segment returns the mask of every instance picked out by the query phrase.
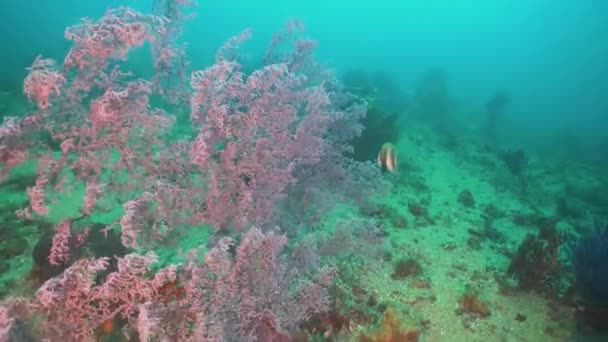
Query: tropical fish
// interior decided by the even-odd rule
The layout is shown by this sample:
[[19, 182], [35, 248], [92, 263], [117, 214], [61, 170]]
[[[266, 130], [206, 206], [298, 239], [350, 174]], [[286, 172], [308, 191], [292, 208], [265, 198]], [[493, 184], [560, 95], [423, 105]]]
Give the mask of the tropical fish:
[[382, 170], [386, 170], [392, 173], [397, 173], [398, 162], [396, 148], [395, 144], [389, 143], [385, 143], [382, 147], [378, 155], [377, 160], [378, 164]]
[[101, 325], [101, 329], [104, 334], [110, 334], [114, 332], [116, 327], [115, 324], [114, 319], [113, 317], [104, 321]]

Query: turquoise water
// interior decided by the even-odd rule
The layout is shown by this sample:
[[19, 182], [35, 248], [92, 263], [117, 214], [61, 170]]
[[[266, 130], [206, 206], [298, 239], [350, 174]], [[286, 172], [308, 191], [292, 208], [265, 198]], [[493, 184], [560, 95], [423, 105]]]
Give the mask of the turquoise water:
[[42, 3], [7, 0], [0, 3], [0, 42], [4, 52], [0, 69], [0, 231], [0, 339], [11, 341], [65, 340], [82, 341], [540, 341], [604, 340], [608, 321], [608, 229], [605, 224], [608, 213], [608, 121], [608, 3], [601, 1], [365, 1], [217, 1], [147, 0], [88, 2], [62, 0]]

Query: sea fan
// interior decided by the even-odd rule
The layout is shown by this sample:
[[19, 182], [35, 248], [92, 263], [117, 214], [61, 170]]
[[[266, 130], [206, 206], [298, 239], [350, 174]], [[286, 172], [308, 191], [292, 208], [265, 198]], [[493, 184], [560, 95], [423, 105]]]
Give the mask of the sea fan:
[[608, 308], [608, 224], [606, 227], [597, 229], [582, 237], [574, 243], [571, 250], [571, 254], [573, 269], [576, 279], [576, 287], [579, 293], [586, 304], [602, 308]]

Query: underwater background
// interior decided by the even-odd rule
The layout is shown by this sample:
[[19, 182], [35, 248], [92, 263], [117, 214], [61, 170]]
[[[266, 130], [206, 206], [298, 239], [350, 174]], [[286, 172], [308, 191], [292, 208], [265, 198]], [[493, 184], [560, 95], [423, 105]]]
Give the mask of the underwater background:
[[608, 1], [476, 1], [472, 0], [330, 1], [193, 1], [185, 0], [29, 1], [5, 0], [0, 3], [0, 44], [4, 53], [0, 65], [0, 283], [0, 341], [530, 341], [608, 341]]

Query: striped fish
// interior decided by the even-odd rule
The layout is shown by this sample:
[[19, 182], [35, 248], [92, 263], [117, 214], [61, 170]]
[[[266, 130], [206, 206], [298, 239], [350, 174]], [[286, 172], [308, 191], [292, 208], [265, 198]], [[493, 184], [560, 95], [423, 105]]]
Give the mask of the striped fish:
[[382, 147], [378, 155], [377, 161], [379, 166], [382, 170], [386, 170], [392, 173], [397, 173], [398, 162], [396, 148], [396, 146], [391, 143], [385, 143]]

